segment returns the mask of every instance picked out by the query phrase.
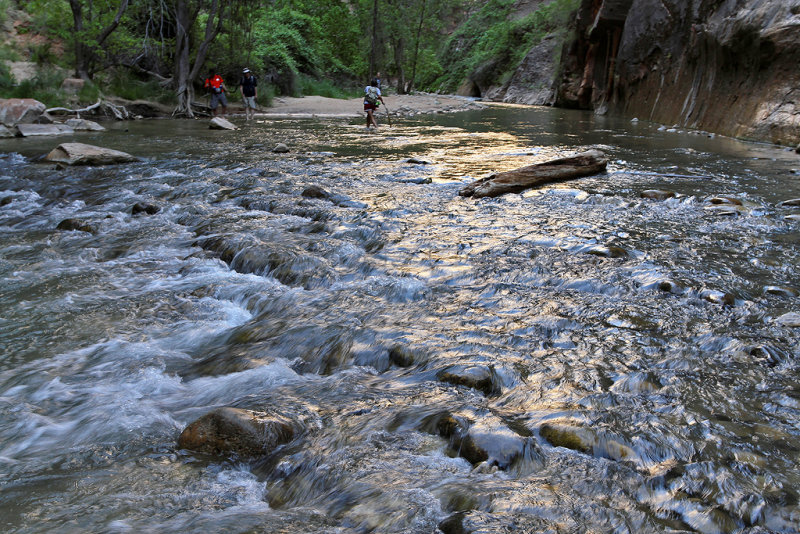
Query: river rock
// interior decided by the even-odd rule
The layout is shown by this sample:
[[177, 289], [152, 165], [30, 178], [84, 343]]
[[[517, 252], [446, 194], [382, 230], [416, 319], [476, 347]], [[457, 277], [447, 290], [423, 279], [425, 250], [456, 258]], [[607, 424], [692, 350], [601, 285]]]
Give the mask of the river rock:
[[74, 231], [80, 231], [89, 233], [94, 234], [97, 232], [95, 227], [79, 219], [71, 218], [63, 220], [57, 225], [57, 230]]
[[46, 161], [61, 163], [68, 165], [101, 165], [134, 162], [139, 159], [124, 152], [106, 148], [80, 143], [63, 143], [48, 154], [45, 158]]
[[388, 354], [389, 361], [398, 366], [399, 367], [410, 367], [422, 360], [422, 358], [416, 353], [400, 345], [395, 345], [389, 349]]
[[664, 200], [675, 197], [676, 193], [672, 191], [664, 190], [645, 190], [640, 193], [641, 198], [656, 200]]
[[794, 198], [796, 199], [792, 199], [784, 201], [783, 201], [777, 204], [778, 207], [793, 207], [800, 206], [800, 198]]
[[16, 98], [10, 99], [0, 99], [0, 123], [6, 126], [11, 127], [25, 123], [32, 123], [41, 115], [45, 112], [46, 108], [45, 104], [33, 99], [27, 98], [22, 99]]
[[766, 286], [763, 291], [767, 294], [774, 295], [786, 297], [796, 297], [800, 295], [800, 291], [792, 287], [782, 286]]
[[221, 117], [216, 117], [211, 119], [209, 123], [209, 128], [219, 130], [237, 130], [238, 128], [232, 123], [226, 119]]
[[700, 292], [700, 297], [709, 302], [716, 304], [722, 304], [730, 306], [734, 306], [736, 300], [734, 295], [730, 293], [714, 290], [704, 290]]
[[17, 136], [17, 132], [13, 131], [0, 123], [0, 138], [12, 138]]
[[147, 215], [154, 215], [160, 211], [160, 207], [156, 205], [142, 202], [137, 202], [132, 208], [132, 215], [146, 214]]
[[84, 119], [72, 118], [65, 121], [65, 125], [70, 127], [76, 131], [104, 131], [107, 129], [96, 122]]
[[73, 129], [66, 125], [62, 124], [18, 124], [17, 129], [22, 137], [43, 136], [53, 136], [57, 135], [70, 134], [74, 133]]
[[742, 205], [742, 201], [733, 197], [721, 196], [710, 197], [705, 201], [714, 205], [733, 205], [740, 206]]
[[472, 464], [487, 462], [502, 469], [506, 469], [524, 456], [527, 443], [526, 438], [513, 431], [499, 418], [491, 414], [482, 415], [474, 423], [466, 417], [448, 412], [444, 412], [428, 418], [423, 422], [422, 430], [436, 434], [448, 440], [451, 448]]
[[469, 428], [466, 435], [461, 438], [459, 454], [471, 463], [476, 464], [487, 461], [490, 465], [495, 465], [501, 469], [506, 469], [523, 456], [527, 440], [506, 426], [496, 417], [486, 417], [481, 419]]
[[595, 246], [585, 251], [588, 254], [608, 258], [627, 258], [628, 254], [626, 250], [620, 247], [614, 246]]
[[588, 454], [592, 452], [594, 446], [597, 441], [597, 437], [591, 429], [569, 422], [549, 422], [542, 425], [539, 430], [539, 434], [549, 443], [555, 447], [562, 447]]
[[456, 385], [464, 386], [481, 391], [486, 395], [490, 395], [499, 392], [501, 387], [493, 367], [481, 365], [455, 365], [441, 371], [436, 375], [439, 381]]
[[282, 143], [278, 143], [272, 150], [273, 153], [286, 153], [291, 152], [289, 148], [286, 144]]
[[219, 455], [228, 455], [232, 454], [243, 457], [263, 456], [272, 453], [279, 445], [287, 443], [295, 437], [295, 428], [291, 421], [278, 415], [269, 415], [265, 413], [229, 407], [223, 407], [214, 410], [196, 420], [186, 427], [180, 435], [178, 442], [179, 448]]
[[775, 319], [775, 323], [781, 326], [794, 327], [800, 327], [800, 313], [796, 312], [790, 312], [780, 316]]
[[312, 185], [307, 187], [302, 191], [301, 196], [306, 198], [323, 199], [328, 199], [332, 196], [330, 193], [321, 187], [316, 185]]
[[800, 221], [800, 214], [789, 214], [791, 215], [787, 215], [783, 218], [786, 220], [793, 221]]

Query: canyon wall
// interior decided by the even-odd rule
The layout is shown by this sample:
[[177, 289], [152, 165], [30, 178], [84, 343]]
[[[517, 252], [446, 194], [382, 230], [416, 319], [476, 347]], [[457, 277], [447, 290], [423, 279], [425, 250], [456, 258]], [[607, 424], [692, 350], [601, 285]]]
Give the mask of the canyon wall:
[[589, 109], [713, 132], [736, 137], [794, 146], [800, 142], [800, 0], [584, 0], [576, 17], [575, 33], [559, 54], [552, 54], [551, 66], [541, 59], [542, 49], [534, 49], [514, 77], [505, 87], [488, 92], [486, 97], [509, 102], [532, 103]]

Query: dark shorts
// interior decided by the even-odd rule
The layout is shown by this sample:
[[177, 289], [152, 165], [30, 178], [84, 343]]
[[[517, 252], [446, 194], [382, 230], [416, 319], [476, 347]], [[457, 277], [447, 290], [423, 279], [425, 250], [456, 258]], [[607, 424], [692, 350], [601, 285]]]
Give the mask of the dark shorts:
[[364, 102], [364, 111], [370, 111], [378, 109], [378, 104], [371, 104], [367, 102]]
[[228, 103], [226, 98], [225, 93], [212, 93], [211, 98], [210, 105], [211, 109], [216, 109], [219, 103], [224, 107], [227, 107]]

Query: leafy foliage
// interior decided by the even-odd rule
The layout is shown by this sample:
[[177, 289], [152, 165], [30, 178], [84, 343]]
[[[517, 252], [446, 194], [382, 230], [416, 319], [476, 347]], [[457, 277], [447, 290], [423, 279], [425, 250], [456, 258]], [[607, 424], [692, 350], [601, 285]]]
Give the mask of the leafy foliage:
[[526, 17], [516, 20], [509, 19], [514, 0], [491, 0], [469, 19], [447, 42], [442, 53], [443, 62], [446, 73], [435, 82], [442, 91], [455, 91], [460, 83], [469, 77], [482, 81], [495, 80], [497, 84], [503, 83], [518, 66], [530, 49], [550, 33], [559, 32], [565, 33], [570, 20], [579, 6], [581, 0], [555, 0], [542, 6]]
[[[357, 95], [369, 77], [381, 71], [385, 88], [390, 79], [400, 93], [412, 88], [451, 93], [467, 78], [499, 85], [513, 73], [532, 46], [549, 34], [563, 32], [581, 0], [550, 0], [525, 18], [513, 19], [516, 0], [285, 0], [223, 0], [225, 7], [222, 29], [210, 46], [200, 73], [204, 73], [213, 65], [234, 92], [243, 67], [249, 67], [259, 79], [259, 99], [262, 104], [276, 94], [316, 94], [341, 97]], [[121, 0], [78, 0], [84, 9], [83, 30], [75, 32], [69, 0], [16, 0], [16, 5], [29, 13], [28, 31], [46, 36], [48, 41], [26, 50], [24, 55], [42, 65], [59, 64], [75, 68], [79, 50], [89, 54], [89, 70], [98, 91], [131, 99], [155, 99], [163, 102], [175, 98], [160, 82], [174, 76], [177, 62], [175, 8], [179, 0], [131, 0], [119, 24], [102, 44], [97, 40], [116, 13]], [[191, 43], [202, 42], [211, 0], [187, 0], [199, 13], [188, 33]], [[11, 87], [14, 82], [0, 67], [0, 86]], [[27, 84], [28, 91], [44, 91], [42, 84]], [[15, 0], [0, 0], [0, 7], [13, 5]], [[158, 73], [159, 82], [147, 73]]]

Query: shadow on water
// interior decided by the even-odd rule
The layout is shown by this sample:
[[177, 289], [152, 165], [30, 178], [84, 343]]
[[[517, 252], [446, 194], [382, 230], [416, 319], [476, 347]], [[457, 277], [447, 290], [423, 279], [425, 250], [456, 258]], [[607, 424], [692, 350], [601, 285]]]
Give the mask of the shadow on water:
[[[203, 121], [147, 121], [111, 124], [106, 133], [0, 141], [0, 343], [5, 348], [0, 364], [0, 521], [7, 532], [71, 531], [406, 532], [533, 532], [792, 531], [798, 520], [798, 267], [798, 207], [780, 202], [800, 197], [796, 177], [797, 155], [785, 150], [632, 121], [558, 109], [494, 106], [482, 111], [399, 118], [371, 134], [358, 121], [258, 120], [234, 132], [209, 131]], [[292, 439], [257, 457], [217, 456], [177, 449], [176, 438], [187, 424], [220, 405], [275, 414], [296, 426]], [[608, 173], [495, 199], [464, 199], [457, 190], [470, 180], [589, 148], [598, 147], [609, 155]], [[142, 162], [119, 167], [58, 169], [37, 159], [67, 139], [98, 144], [134, 153]], [[82, 222], [86, 231], [56, 229], [68, 217]], [[645, 190], [668, 191], [657, 199], [641, 197]], [[271, 151], [280, 142], [290, 146], [289, 154]], [[136, 203], [154, 208], [134, 215]]]

